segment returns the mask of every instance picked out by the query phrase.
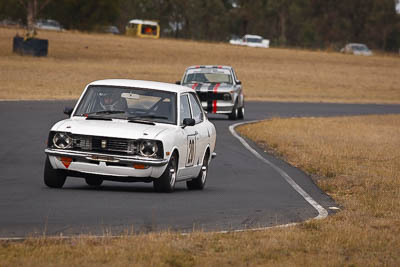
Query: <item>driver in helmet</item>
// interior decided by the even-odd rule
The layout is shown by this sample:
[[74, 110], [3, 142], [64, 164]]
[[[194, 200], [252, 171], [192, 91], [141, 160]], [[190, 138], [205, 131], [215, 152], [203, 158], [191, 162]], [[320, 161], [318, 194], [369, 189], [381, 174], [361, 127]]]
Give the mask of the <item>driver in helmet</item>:
[[100, 95], [100, 106], [102, 110], [113, 111], [126, 111], [127, 107], [127, 104], [125, 99], [120, 96], [122, 95], [118, 92], [111, 92], [109, 93], [104, 93]]

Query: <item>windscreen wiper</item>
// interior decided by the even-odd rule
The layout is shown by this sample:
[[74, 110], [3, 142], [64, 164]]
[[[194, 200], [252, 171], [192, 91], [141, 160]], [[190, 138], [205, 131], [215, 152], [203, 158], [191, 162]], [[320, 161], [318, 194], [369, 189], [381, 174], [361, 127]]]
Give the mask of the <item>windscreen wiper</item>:
[[128, 122], [133, 122], [146, 124], [153, 125], [157, 125], [154, 122], [146, 120], [141, 119], [145, 117], [146, 116], [132, 116], [127, 118]]
[[147, 120], [141, 120], [140, 117], [136, 117], [136, 116], [134, 117], [130, 117], [126, 118], [128, 119], [128, 122], [139, 123], [151, 125], [155, 125], [155, 123]]
[[103, 110], [101, 111], [94, 112], [85, 114], [88, 115], [98, 115], [103, 114], [107, 115], [112, 114], [117, 114], [126, 113], [126, 111], [120, 110]]
[[138, 116], [134, 118], [143, 118], [158, 119], [168, 119], [168, 117], [155, 115], [141, 115], [143, 116]]
[[111, 120], [111, 118], [101, 116], [101, 115], [105, 115], [118, 114], [126, 113], [126, 111], [120, 110], [102, 110], [104, 111], [99, 111], [85, 114], [87, 120]]

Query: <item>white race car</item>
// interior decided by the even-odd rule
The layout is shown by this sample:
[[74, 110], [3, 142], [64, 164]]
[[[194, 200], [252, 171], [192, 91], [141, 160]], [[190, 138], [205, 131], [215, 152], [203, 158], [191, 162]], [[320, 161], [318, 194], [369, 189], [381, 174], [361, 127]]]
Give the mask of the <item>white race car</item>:
[[84, 177], [87, 184], [93, 186], [100, 186], [104, 180], [124, 182], [153, 182], [154, 189], [159, 192], [173, 192], [176, 182], [186, 181], [188, 189], [203, 189], [206, 182], [209, 163], [215, 155], [216, 130], [214, 126], [206, 117], [196, 93], [189, 88], [177, 85], [157, 82], [129, 80], [103, 80], [89, 83], [74, 108], [67, 108], [63, 111], [71, 117], [55, 124], [49, 133], [44, 172], [44, 182], [48, 187], [61, 188], [64, 184], [67, 176]]

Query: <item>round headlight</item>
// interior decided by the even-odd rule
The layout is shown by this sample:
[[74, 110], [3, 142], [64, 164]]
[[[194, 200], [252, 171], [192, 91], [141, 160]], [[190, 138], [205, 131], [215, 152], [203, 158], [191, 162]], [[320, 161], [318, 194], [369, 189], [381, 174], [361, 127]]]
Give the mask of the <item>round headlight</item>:
[[53, 143], [56, 148], [61, 149], [67, 149], [72, 147], [73, 141], [71, 137], [68, 134], [59, 132], [61, 133], [56, 133], [53, 138]]
[[156, 142], [148, 140], [145, 140], [141, 142], [139, 147], [139, 151], [142, 156], [151, 157], [152, 157], [156, 154], [158, 150], [158, 146], [157, 146]]
[[227, 93], [223, 94], [223, 99], [224, 101], [228, 101], [231, 100], [231, 94]]

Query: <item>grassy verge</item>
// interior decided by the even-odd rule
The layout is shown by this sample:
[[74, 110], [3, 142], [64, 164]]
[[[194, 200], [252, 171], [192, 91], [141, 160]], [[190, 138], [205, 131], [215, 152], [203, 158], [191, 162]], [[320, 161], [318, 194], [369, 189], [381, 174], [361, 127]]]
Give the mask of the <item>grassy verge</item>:
[[335, 198], [343, 207], [342, 211], [321, 221], [306, 222], [294, 227], [252, 232], [223, 234], [203, 233], [199, 232], [185, 236], [168, 232], [126, 236], [113, 239], [96, 239], [92, 237], [77, 237], [70, 240], [54, 239], [33, 239], [22, 242], [0, 242], [0, 266], [73, 266], [77, 265], [94, 266], [280, 266], [400, 266], [400, 164], [400, 128], [400, 115], [335, 118], [275, 119], [240, 127], [238, 132], [253, 139], [269, 150], [311, 174], [320, 186]]
[[137, 39], [128, 37], [100, 34], [86, 34], [75, 32], [62, 32], [40, 31], [38, 37], [49, 39], [49, 55], [45, 58], [22, 57], [12, 53], [12, 39], [16, 32], [23, 34], [23, 30], [0, 28], [0, 99], [69, 99], [78, 97], [87, 83], [94, 80], [108, 78], [128, 78], [174, 82], [180, 79], [186, 67], [190, 65], [207, 64], [221, 64], [234, 66], [239, 77], [243, 82], [247, 100], [306, 101], [376, 103], [400, 103], [400, 90], [398, 84], [398, 72], [400, 61], [398, 57], [378, 55], [370, 57], [360, 57], [344, 55], [334, 52], [330, 53], [271, 48], [267, 49], [257, 49], [233, 46], [225, 43], [210, 43], [164, 39], [156, 40]]

